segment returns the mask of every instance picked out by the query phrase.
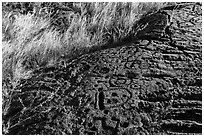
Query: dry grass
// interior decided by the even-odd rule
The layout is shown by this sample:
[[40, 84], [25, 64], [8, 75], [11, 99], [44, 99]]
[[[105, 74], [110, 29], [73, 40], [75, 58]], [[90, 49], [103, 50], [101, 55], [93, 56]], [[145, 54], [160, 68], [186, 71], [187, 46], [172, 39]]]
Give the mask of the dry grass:
[[[141, 18], [141, 16], [151, 11], [157, 10], [166, 4], [164, 3], [73, 3], [73, 10], [64, 12], [59, 14], [53, 18], [51, 16], [52, 12], [48, 10], [43, 10], [39, 8], [40, 3], [37, 3], [35, 14], [31, 14], [23, 15], [13, 11], [4, 13], [3, 18], [3, 66], [4, 76], [11, 75], [15, 80], [25, 75], [19, 74], [29, 69], [29, 71], [37, 67], [55, 64], [63, 53], [66, 57], [77, 56], [89, 50], [81, 50], [84, 49], [88, 49], [92, 47], [103, 46], [104, 44], [118, 42], [122, 40], [123, 38], [128, 37], [136, 32], [134, 24]], [[63, 20], [60, 23], [65, 22], [62, 26], [59, 22], [59, 20]], [[43, 15], [46, 11], [48, 14]], [[59, 31], [63, 29], [63, 33]]]

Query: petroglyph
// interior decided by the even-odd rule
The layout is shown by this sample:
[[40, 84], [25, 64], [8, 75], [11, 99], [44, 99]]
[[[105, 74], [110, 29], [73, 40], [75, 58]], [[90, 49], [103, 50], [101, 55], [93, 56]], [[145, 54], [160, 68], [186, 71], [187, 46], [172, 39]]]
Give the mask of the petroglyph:
[[[148, 24], [138, 32], [138, 42], [126, 46], [99, 51], [83, 56], [65, 65], [59, 62], [59, 66], [47, 68], [41, 68], [35, 71], [30, 79], [22, 80], [13, 96], [10, 109], [8, 114], [3, 116], [4, 119], [10, 119], [11, 127], [9, 133], [14, 134], [60, 134], [53, 129], [59, 129], [66, 134], [192, 134], [197, 133], [201, 134], [202, 130], [202, 68], [201, 31], [202, 25], [201, 6], [197, 4], [195, 5], [189, 5], [180, 9], [174, 9], [175, 14], [172, 18], [172, 24], [168, 22], [169, 15], [164, 11], [153, 14], [144, 19], [139, 23], [147, 22]], [[65, 120], [68, 125], [63, 125]], [[169, 29], [166, 30], [167, 24]]]

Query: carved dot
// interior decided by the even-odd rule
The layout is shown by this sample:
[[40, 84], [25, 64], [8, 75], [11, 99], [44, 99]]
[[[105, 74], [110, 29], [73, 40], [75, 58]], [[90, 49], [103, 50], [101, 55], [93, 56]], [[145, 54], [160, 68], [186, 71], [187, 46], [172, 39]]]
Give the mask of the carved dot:
[[98, 88], [98, 91], [102, 91], [104, 89], [102, 88]]
[[92, 123], [88, 123], [88, 127], [91, 127], [93, 124]]
[[126, 97], [128, 96], [124, 94], [121, 96]]
[[108, 98], [107, 103], [111, 103], [111, 100], [109, 99]]
[[122, 127], [127, 128], [129, 126], [129, 122], [124, 122], [120, 124], [121, 126]]
[[107, 110], [102, 111], [105, 113], [103, 114], [108, 114], [109, 111]]
[[94, 125], [92, 128], [89, 129], [92, 131], [97, 131], [97, 129]]
[[83, 111], [86, 113], [87, 113], [91, 110], [88, 108]]
[[112, 93], [112, 96], [117, 96], [117, 93]]
[[109, 76], [107, 75], [106, 74], [105, 79], [109, 79]]
[[130, 72], [130, 71], [126, 73], [126, 76], [131, 79], [134, 78], [138, 77], [139, 74], [137, 74], [133, 72]]
[[101, 68], [100, 73], [105, 74], [109, 72], [110, 70], [110, 69], [106, 67], [102, 67], [104, 68]]

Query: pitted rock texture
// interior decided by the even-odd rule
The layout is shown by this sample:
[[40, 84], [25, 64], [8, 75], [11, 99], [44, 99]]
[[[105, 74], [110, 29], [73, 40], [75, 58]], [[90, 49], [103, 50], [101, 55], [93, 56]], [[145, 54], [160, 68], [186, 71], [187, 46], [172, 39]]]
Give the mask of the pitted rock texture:
[[201, 5], [195, 4], [176, 10], [171, 22], [166, 10], [155, 14], [157, 21], [155, 22], [153, 15], [149, 15], [146, 21], [148, 22], [138, 33], [139, 41], [126, 46], [98, 51], [90, 54], [84, 55], [69, 63], [63, 60], [56, 66], [38, 69], [34, 71], [31, 78], [22, 80], [13, 94], [11, 102], [11, 106], [7, 114], [3, 116], [4, 121], [10, 121], [9, 134], [110, 134], [134, 134], [202, 134], [202, 60], [201, 39], [202, 35], [201, 30], [202, 26]]

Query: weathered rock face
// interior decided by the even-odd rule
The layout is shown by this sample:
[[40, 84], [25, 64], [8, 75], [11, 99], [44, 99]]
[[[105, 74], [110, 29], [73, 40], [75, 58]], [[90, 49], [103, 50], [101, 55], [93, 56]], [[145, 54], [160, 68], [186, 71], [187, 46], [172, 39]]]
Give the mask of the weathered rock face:
[[[201, 39], [202, 35], [201, 30], [202, 24], [201, 5], [190, 5], [176, 11], [170, 24], [169, 17], [165, 11], [149, 15], [144, 21], [149, 22], [138, 33], [139, 41], [135, 43], [122, 47], [109, 49], [82, 56], [70, 63], [63, 62], [59, 62], [59, 66], [38, 69], [34, 72], [32, 77], [28, 79], [22, 80], [13, 95], [10, 109], [7, 115], [3, 116], [4, 121], [10, 120], [10, 125], [9, 134], [202, 134], [202, 76]], [[154, 17], [157, 18], [155, 23]]]

